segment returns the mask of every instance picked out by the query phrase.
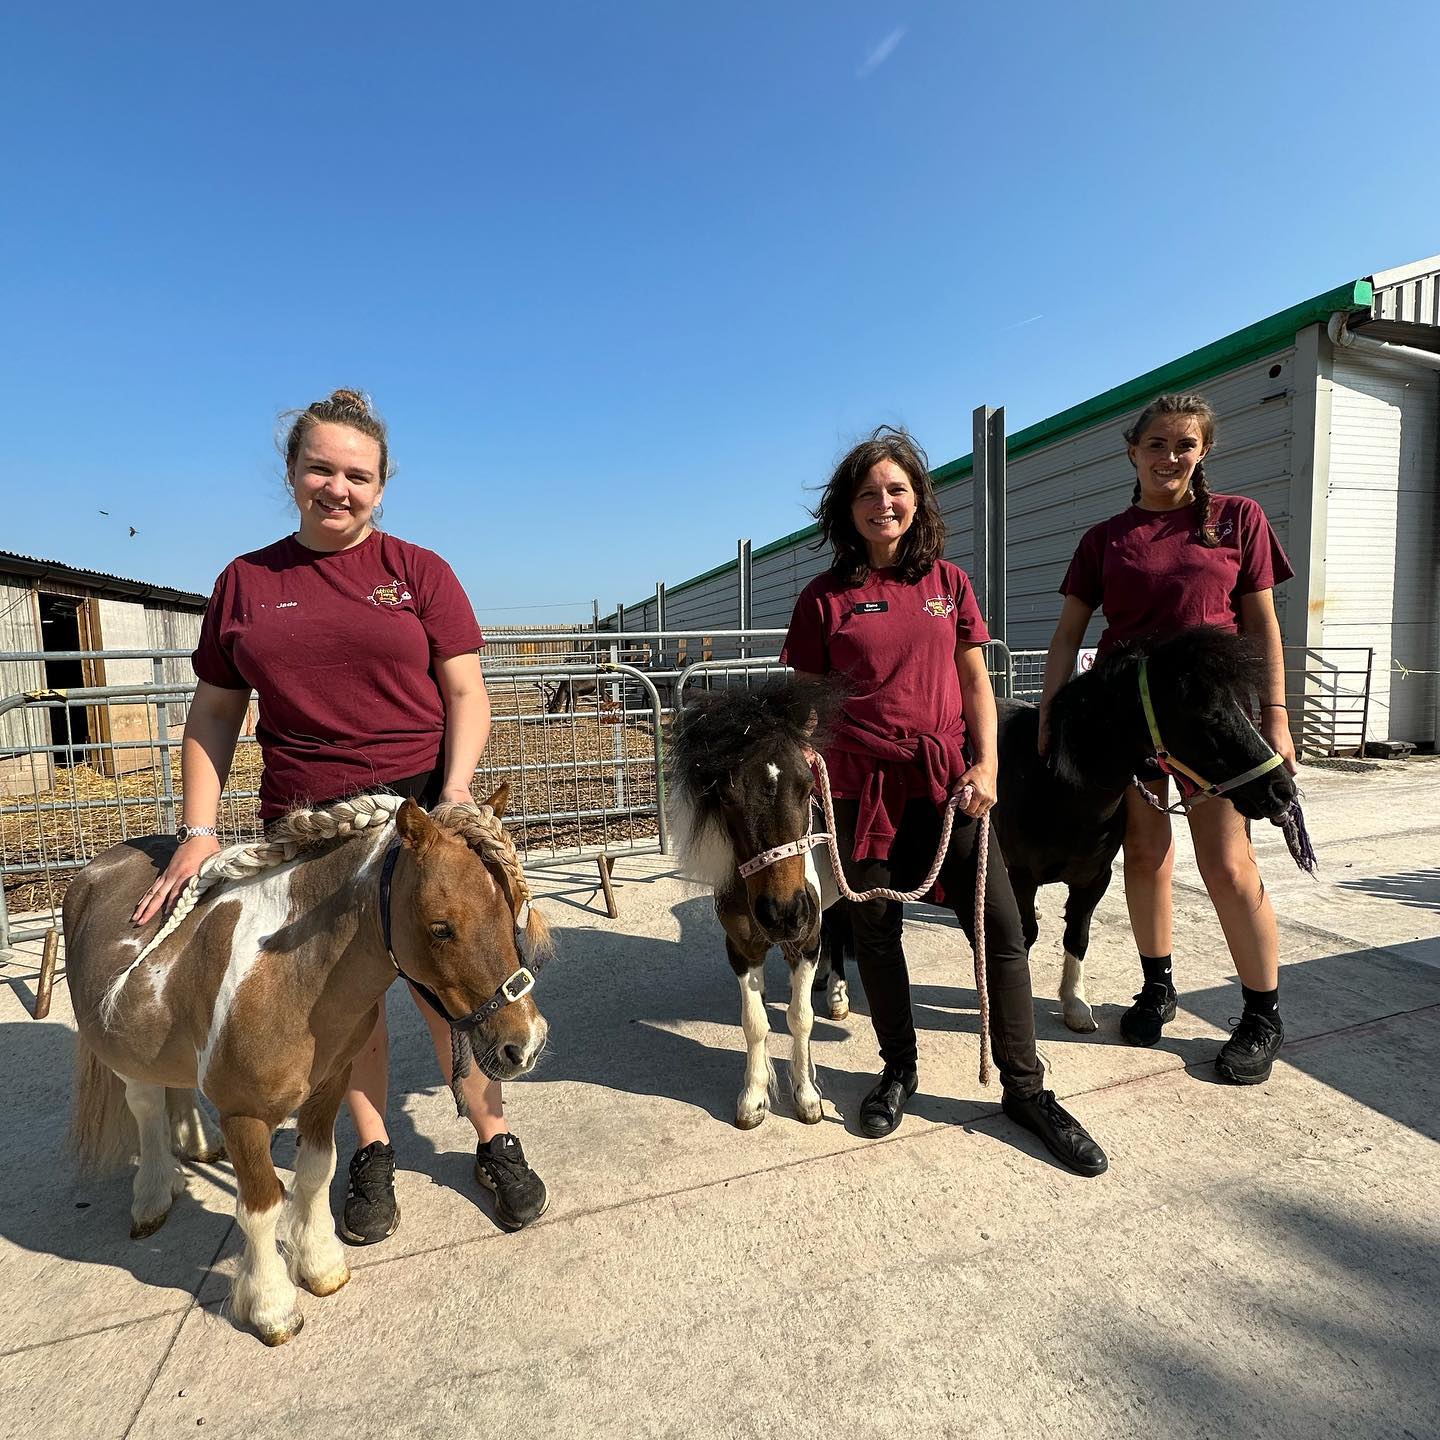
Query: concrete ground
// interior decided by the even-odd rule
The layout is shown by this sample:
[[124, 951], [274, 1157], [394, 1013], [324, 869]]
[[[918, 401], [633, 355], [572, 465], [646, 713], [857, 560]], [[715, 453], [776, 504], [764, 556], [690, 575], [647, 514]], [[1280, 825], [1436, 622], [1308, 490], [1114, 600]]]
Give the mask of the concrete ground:
[[[1363, 774], [1305, 771], [1307, 810], [1323, 868], [1318, 883], [1297, 872], [1270, 826], [1256, 838], [1283, 930], [1285, 1049], [1269, 1084], [1246, 1090], [1215, 1083], [1211, 1062], [1241, 996], [1182, 836], [1175, 954], [1182, 1009], [1154, 1050], [1121, 1043], [1116, 1020], [1139, 982], [1118, 885], [1101, 910], [1089, 968], [1100, 1033], [1073, 1036], [1057, 1015], [1059, 891], [1048, 891], [1034, 961], [1038, 1026], [1053, 1085], [1110, 1152], [1110, 1173], [1086, 1182], [1055, 1166], [976, 1083], [976, 1002], [964, 937], [938, 912], [916, 909], [908, 926], [923, 1085], [894, 1137], [864, 1141], [853, 1119], [877, 1062], [861, 996], [851, 1021], [816, 1025], [825, 1122], [799, 1125], [784, 1094], [761, 1129], [741, 1134], [730, 1123], [742, 1068], [737, 996], [707, 897], [673, 879], [663, 858], [623, 859], [615, 870], [621, 919], [604, 918], [592, 866], [535, 875], [562, 949], [538, 988], [554, 1044], [539, 1073], [511, 1088], [509, 1117], [554, 1195], [548, 1216], [521, 1234], [502, 1233], [469, 1175], [473, 1138], [440, 1088], [421, 1023], [399, 986], [390, 993], [401, 1230], [386, 1244], [350, 1253], [355, 1278], [332, 1299], [303, 1298], [305, 1332], [273, 1352], [228, 1322], [222, 1304], [238, 1247], [229, 1167], [191, 1167], [190, 1187], [158, 1235], [128, 1240], [129, 1180], [76, 1181], [63, 1154], [73, 1030], [62, 984], [50, 1020], [29, 1019], [37, 956], [29, 946], [0, 966], [0, 1160], [0, 1435], [35, 1437], [326, 1437], [913, 1436], [1440, 1437], [1440, 761], [1417, 759]], [[782, 964], [771, 957], [773, 1053], [785, 1057]], [[351, 1139], [342, 1120], [339, 1204]], [[280, 1133], [276, 1162], [293, 1160], [293, 1135]]]

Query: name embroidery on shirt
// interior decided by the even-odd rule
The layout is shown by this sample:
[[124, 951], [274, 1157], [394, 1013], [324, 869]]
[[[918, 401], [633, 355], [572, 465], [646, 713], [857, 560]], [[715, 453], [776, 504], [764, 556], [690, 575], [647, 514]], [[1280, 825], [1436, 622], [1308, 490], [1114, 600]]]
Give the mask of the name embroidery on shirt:
[[372, 604], [395, 607], [413, 598], [410, 592], [399, 582], [393, 581], [375, 587], [369, 597]]
[[927, 599], [923, 602], [925, 611], [933, 616], [944, 617], [953, 613], [956, 607], [954, 599], [949, 593]]

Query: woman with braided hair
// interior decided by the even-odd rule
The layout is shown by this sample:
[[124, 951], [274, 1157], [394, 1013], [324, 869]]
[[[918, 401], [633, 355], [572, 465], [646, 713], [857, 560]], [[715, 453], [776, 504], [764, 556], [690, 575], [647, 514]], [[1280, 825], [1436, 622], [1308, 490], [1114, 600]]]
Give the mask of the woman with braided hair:
[[[267, 828], [297, 806], [320, 808], [352, 795], [389, 790], [430, 808], [441, 802], [472, 804], [470, 782], [490, 733], [491, 713], [478, 653], [485, 643], [464, 590], [443, 558], [377, 529], [381, 497], [391, 473], [386, 428], [360, 392], [341, 390], [293, 415], [284, 444], [286, 483], [299, 513], [296, 532], [230, 563], [216, 582], [192, 662], [199, 680], [182, 741], [183, 819], [178, 850], [133, 914], [137, 925], [170, 908], [204, 861], [220, 848], [216, 833], [218, 807], [252, 689], [259, 701], [258, 739], [264, 761], [259, 814]], [[386, 1239], [400, 1222], [394, 1191], [395, 1157], [385, 1122], [388, 1081], [388, 1035], [383, 1004], [371, 1039], [353, 1062], [347, 1102], [360, 1142], [350, 1168], [341, 1232], [354, 1245]], [[549, 1197], [504, 1118], [502, 1086], [474, 1068], [461, 1083], [478, 1141], [475, 1178], [495, 1195], [497, 1219], [517, 1229], [542, 1215]], [[447, 1084], [451, 1073], [451, 1029], [418, 998]]]
[[[1123, 433], [1137, 478], [1130, 508], [1092, 528], [1082, 537], [1060, 589], [1065, 601], [1047, 657], [1040, 723], [1040, 751], [1047, 751], [1049, 702], [1073, 671], [1086, 628], [1096, 608], [1103, 608], [1108, 626], [1100, 639], [1100, 655], [1121, 643], [1163, 637], [1194, 626], [1214, 625], [1252, 637], [1266, 661], [1266, 680], [1259, 698], [1261, 734], [1294, 774], [1296, 757], [1285, 705], [1281, 639], [1273, 602], [1273, 587], [1294, 574], [1260, 506], [1250, 498], [1211, 493], [1203, 465], [1215, 442], [1216, 414], [1203, 396], [1162, 395]], [[1245, 1013], [1215, 1060], [1220, 1077], [1235, 1083], [1257, 1084], [1267, 1080], [1284, 1036], [1278, 1005], [1278, 932], [1244, 820], [1228, 799], [1215, 796], [1187, 812], [1196, 859], [1242, 984]], [[1132, 788], [1127, 794], [1124, 868], [1126, 898], [1144, 977], [1141, 989], [1119, 1023], [1124, 1038], [1137, 1045], [1154, 1045], [1177, 1008], [1172, 972], [1172, 881], [1174, 850], [1169, 817]], [[1167, 777], [1146, 784], [1163, 806], [1169, 802]]]

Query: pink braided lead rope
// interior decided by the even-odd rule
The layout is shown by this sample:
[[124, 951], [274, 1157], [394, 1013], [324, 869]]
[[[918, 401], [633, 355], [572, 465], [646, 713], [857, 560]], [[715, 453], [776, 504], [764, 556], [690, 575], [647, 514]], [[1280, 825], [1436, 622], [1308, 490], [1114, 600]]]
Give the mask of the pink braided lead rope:
[[[943, 814], [942, 830], [935, 858], [928, 874], [918, 887], [906, 893], [883, 887], [857, 892], [851, 890], [846, 879], [838, 847], [829, 773], [822, 756], [816, 750], [814, 758], [826, 828], [825, 840], [839, 892], [847, 901], [863, 903], [876, 899], [907, 903], [921, 899], [934, 886], [947, 854], [956, 812], [972, 792], [970, 786], [963, 787], [950, 796]], [[987, 881], [990, 820], [988, 812], [979, 817], [976, 892], [973, 919], [975, 975], [980, 1027], [979, 1040], [980, 1051], [979, 1080], [983, 1086], [990, 1082], [989, 1005], [986, 977], [985, 909], [984, 905]]]

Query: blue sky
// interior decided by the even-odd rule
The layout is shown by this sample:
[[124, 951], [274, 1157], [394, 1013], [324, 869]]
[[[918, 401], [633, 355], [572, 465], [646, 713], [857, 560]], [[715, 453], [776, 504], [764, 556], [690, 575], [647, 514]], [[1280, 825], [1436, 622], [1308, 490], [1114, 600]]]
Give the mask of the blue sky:
[[399, 472], [386, 495], [387, 528], [446, 555], [489, 623], [571, 620], [726, 561], [743, 534], [759, 545], [807, 523], [812, 488], [851, 441], [881, 421], [909, 424], [938, 465], [968, 451], [973, 406], [1005, 404], [1012, 431], [1342, 281], [1440, 251], [1440, 194], [1427, 171], [1440, 116], [1435, 86], [1389, 82], [1440, 48], [1440, 6], [1214, 3], [1179, 19], [1155, 5], [882, 3], [445, 5], [35, 6], [7, 19], [0, 54], [0, 314], [0, 547], [201, 591], [230, 558], [293, 529], [273, 443], [277, 413], [351, 384], [370, 391], [389, 422]]

